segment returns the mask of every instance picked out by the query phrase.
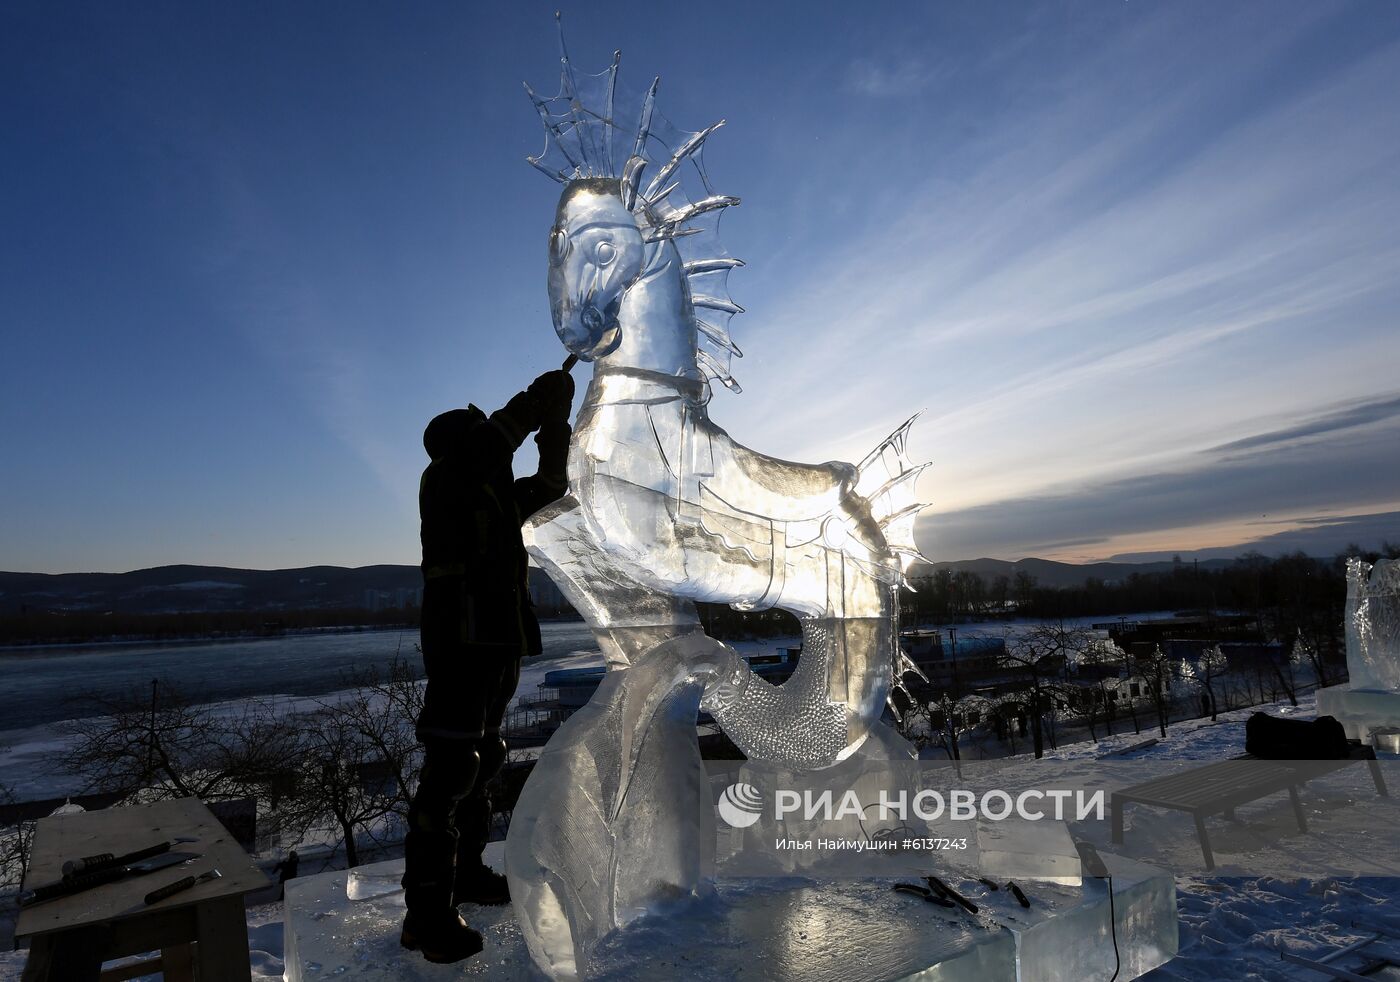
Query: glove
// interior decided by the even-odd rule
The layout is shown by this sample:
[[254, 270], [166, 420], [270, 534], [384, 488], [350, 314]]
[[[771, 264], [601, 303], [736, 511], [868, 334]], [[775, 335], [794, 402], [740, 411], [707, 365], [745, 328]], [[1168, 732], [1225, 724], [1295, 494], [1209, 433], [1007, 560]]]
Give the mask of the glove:
[[574, 380], [568, 372], [561, 370], [554, 370], [543, 374], [533, 381], [526, 391], [540, 404], [542, 420], [567, 420], [571, 409], [574, 392]]
[[527, 391], [522, 391], [514, 396], [505, 406], [490, 418], [503, 426], [513, 448], [518, 447], [528, 433], [538, 429], [542, 422], [542, 407], [540, 401]]
[[572, 430], [566, 421], [545, 421], [535, 436], [539, 457], [539, 474], [562, 487], [567, 483], [567, 460]]

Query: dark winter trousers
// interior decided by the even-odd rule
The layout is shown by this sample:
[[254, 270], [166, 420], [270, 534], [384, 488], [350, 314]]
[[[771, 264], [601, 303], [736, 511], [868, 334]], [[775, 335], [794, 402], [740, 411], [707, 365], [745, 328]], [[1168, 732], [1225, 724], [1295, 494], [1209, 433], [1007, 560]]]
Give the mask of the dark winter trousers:
[[503, 766], [507, 749], [500, 735], [500, 726], [518, 681], [521, 652], [519, 646], [472, 645], [452, 652], [433, 651], [425, 632], [424, 649], [428, 680], [418, 734], [425, 751], [418, 787], [409, 811], [409, 826], [405, 842], [405, 902], [409, 909], [427, 914], [449, 913], [455, 877], [469, 877], [481, 868], [481, 854], [489, 838], [492, 804], [486, 788]]

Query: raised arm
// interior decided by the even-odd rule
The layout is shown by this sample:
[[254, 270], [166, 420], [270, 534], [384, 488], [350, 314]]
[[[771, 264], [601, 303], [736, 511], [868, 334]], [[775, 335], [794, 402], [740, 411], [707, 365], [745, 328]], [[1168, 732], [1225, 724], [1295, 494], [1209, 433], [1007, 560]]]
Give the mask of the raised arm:
[[565, 370], [543, 375], [539, 381], [547, 381], [546, 401], [542, 414], [542, 422], [535, 438], [539, 453], [539, 465], [536, 474], [518, 479], [515, 483], [515, 495], [520, 516], [524, 519], [563, 495], [567, 488], [566, 468], [569, 443], [572, 433], [568, 420], [572, 406], [573, 388], [572, 379]]

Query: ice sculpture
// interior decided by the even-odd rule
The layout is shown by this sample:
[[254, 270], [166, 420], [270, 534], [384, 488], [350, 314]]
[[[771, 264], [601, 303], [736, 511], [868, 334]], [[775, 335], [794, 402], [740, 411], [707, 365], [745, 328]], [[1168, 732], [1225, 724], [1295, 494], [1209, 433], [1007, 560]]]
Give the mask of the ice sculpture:
[[[592, 627], [611, 669], [590, 704], [566, 723], [545, 748], [514, 810], [507, 846], [507, 873], [526, 940], [536, 964], [557, 978], [585, 975], [597, 939], [664, 900], [705, 892], [714, 852], [713, 805], [696, 742], [695, 715], [702, 705], [749, 758], [819, 769], [858, 754], [887, 755], [902, 742], [879, 721], [894, 684], [913, 667], [898, 649], [897, 590], [917, 552], [913, 539], [918, 468], [905, 457], [908, 421], [857, 466], [836, 461], [812, 466], [766, 457], [738, 443], [708, 417], [712, 381], [738, 392], [728, 366], [740, 353], [728, 334], [729, 318], [742, 310], [727, 295], [727, 272], [742, 264], [718, 247], [718, 215], [739, 200], [713, 191], [700, 159], [703, 144], [722, 122], [695, 133], [677, 133], [654, 108], [658, 78], [645, 93], [635, 127], [617, 123], [618, 55], [600, 76], [575, 73], [561, 37], [562, 74], [560, 94], [545, 100], [525, 86], [546, 128], [546, 151], [528, 161], [563, 186], [549, 240], [549, 292], [555, 329], [567, 349], [595, 367], [576, 425], [569, 461], [570, 495], [534, 516], [526, 527], [527, 548]], [[798, 615], [805, 641], [798, 669], [776, 688], [757, 676], [731, 648], [703, 634], [694, 602], [722, 602], [747, 611], [778, 607]]]
[[1372, 743], [1374, 733], [1400, 727], [1400, 560], [1384, 560], [1373, 564], [1354, 558], [1348, 561], [1347, 571], [1348, 591], [1345, 612], [1345, 626], [1347, 658], [1350, 679], [1347, 685], [1320, 689], [1317, 696], [1319, 713], [1333, 716], [1341, 722], [1349, 737]]
[[1351, 688], [1357, 690], [1373, 689], [1400, 692], [1400, 560], [1382, 560], [1373, 565], [1354, 557], [1347, 562], [1348, 592], [1346, 608], [1346, 649]]

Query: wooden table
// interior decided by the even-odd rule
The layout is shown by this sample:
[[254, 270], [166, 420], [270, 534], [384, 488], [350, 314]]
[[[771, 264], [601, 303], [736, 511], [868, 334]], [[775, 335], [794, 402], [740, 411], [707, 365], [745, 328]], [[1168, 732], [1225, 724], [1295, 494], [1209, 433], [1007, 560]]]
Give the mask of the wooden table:
[[[198, 853], [200, 859], [23, 908], [16, 926], [16, 939], [29, 939], [29, 955], [23, 976], [24, 982], [128, 979], [160, 970], [170, 982], [197, 978], [202, 982], [246, 982], [251, 978], [244, 895], [267, 887], [270, 881], [200, 801], [192, 798], [52, 817], [38, 821], [25, 889], [60, 879], [63, 861], [108, 852], [119, 855], [183, 836], [196, 841], [175, 844], [171, 850]], [[221, 870], [222, 878], [199, 884], [152, 906], [144, 905], [143, 896], [159, 887], [213, 868]], [[102, 971], [101, 962], [157, 949], [161, 957]]]

